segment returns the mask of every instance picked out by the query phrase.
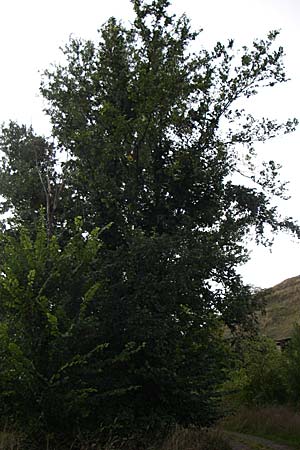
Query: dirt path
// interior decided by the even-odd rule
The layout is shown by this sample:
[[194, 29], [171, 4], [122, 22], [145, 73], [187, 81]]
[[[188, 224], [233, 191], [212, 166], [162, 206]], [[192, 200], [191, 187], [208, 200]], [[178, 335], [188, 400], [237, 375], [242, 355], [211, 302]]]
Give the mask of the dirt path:
[[266, 439], [254, 436], [243, 434], [233, 432], [229, 432], [225, 434], [228, 436], [231, 447], [232, 445], [232, 450], [294, 450], [296, 449], [286, 445], [278, 444]]

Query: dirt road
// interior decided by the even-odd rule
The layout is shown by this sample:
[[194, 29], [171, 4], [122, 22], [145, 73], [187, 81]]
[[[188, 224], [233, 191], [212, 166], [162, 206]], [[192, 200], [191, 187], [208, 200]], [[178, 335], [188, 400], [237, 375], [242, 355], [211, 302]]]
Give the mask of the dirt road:
[[232, 445], [232, 450], [296, 450], [296, 448], [285, 445], [275, 443], [269, 440], [262, 438], [249, 435], [232, 432], [229, 432], [225, 434], [228, 436], [231, 447]]

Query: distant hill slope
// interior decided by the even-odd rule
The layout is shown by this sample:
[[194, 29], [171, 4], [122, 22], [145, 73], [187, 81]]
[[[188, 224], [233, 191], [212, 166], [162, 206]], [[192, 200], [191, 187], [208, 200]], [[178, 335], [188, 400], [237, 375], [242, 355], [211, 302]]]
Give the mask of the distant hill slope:
[[263, 291], [264, 295], [265, 309], [265, 314], [260, 315], [259, 320], [260, 326], [262, 333], [278, 341], [284, 340], [290, 337], [295, 323], [300, 323], [300, 276], [295, 276], [297, 277], [290, 278], [273, 287]]

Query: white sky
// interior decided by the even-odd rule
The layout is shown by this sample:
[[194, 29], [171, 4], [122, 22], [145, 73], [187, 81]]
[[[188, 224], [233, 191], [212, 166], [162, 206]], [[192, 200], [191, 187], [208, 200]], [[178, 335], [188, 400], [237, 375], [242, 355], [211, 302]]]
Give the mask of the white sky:
[[[1, 57], [0, 86], [0, 122], [12, 119], [20, 123], [32, 124], [36, 132], [48, 135], [50, 131], [48, 119], [42, 114], [42, 101], [39, 95], [40, 74], [54, 62], [58, 62], [62, 56], [58, 48], [64, 45], [71, 34], [87, 39], [96, 37], [97, 31], [108, 18], [113, 15], [125, 22], [133, 18], [130, 0], [51, 0], [9, 0], [1, 2], [0, 27], [0, 47]], [[283, 86], [266, 91], [249, 102], [249, 108], [257, 113], [280, 119], [291, 117], [300, 118], [300, 69], [299, 54], [300, 32], [300, 0], [173, 0], [171, 9], [177, 14], [187, 13], [195, 29], [204, 28], [201, 38], [201, 45], [210, 46], [218, 40], [224, 42], [231, 37], [241, 45], [250, 44], [254, 38], [263, 38], [270, 29], [282, 29], [279, 43], [284, 47], [286, 54], [285, 61], [288, 75], [292, 80]], [[281, 235], [276, 238], [271, 254], [267, 249], [253, 247], [251, 261], [240, 270], [246, 282], [262, 287], [269, 287], [287, 278], [300, 274], [298, 262], [300, 258], [300, 243], [288, 236]], [[284, 203], [281, 209], [284, 214], [291, 215], [300, 221], [300, 156], [299, 152], [300, 128], [294, 133], [270, 142], [258, 148], [266, 155], [266, 159], [274, 159], [283, 165], [282, 179], [290, 182], [289, 189], [292, 199]]]

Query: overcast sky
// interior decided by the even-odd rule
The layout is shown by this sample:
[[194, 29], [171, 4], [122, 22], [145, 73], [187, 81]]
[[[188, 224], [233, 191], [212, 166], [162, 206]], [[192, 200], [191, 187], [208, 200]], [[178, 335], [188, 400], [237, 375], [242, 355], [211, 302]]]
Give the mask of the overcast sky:
[[[39, 94], [40, 74], [53, 63], [61, 61], [60, 47], [67, 43], [70, 35], [87, 39], [95, 39], [99, 28], [112, 15], [128, 23], [133, 17], [130, 0], [51, 0], [9, 0], [1, 3], [0, 29], [1, 70], [0, 75], [0, 122], [6, 122], [10, 119], [33, 126], [37, 133], [50, 135], [50, 126], [47, 118], [42, 114], [43, 104]], [[225, 42], [232, 37], [239, 45], [250, 44], [254, 38], [264, 38], [269, 30], [281, 28], [281, 33], [278, 43], [284, 47], [286, 68], [291, 81], [283, 86], [267, 90], [249, 102], [249, 109], [258, 114], [280, 119], [291, 117], [300, 118], [300, 70], [299, 53], [300, 31], [300, 0], [173, 0], [171, 10], [178, 15], [184, 12], [192, 19], [192, 24], [195, 29], [203, 28], [200, 43], [205, 46], [210, 46], [217, 41]], [[246, 282], [261, 287], [269, 287], [295, 275], [300, 275], [300, 244], [293, 238], [280, 234], [276, 239], [271, 253], [268, 249], [252, 247], [252, 257], [250, 262], [240, 270]], [[299, 152], [300, 128], [294, 133], [269, 142], [258, 148], [267, 158], [274, 159], [282, 164], [282, 179], [289, 181], [289, 191], [292, 198], [280, 207], [284, 215], [293, 215], [300, 223], [300, 156]]]

